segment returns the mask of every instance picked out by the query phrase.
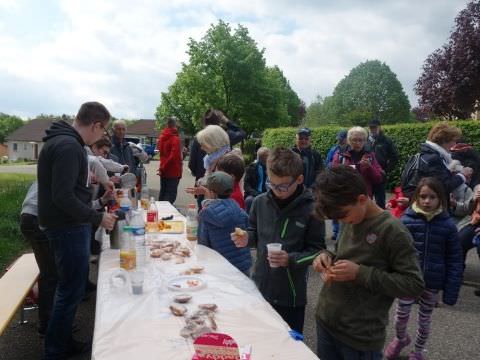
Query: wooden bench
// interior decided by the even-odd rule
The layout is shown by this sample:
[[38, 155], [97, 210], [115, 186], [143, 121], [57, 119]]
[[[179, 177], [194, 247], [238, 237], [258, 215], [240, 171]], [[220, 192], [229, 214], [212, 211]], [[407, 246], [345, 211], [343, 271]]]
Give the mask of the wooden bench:
[[33, 253], [29, 253], [21, 256], [15, 262], [4, 275], [4, 276], [0, 278], [0, 335], [2, 334], [17, 311], [23, 304], [25, 298], [36, 281], [39, 274], [39, 270]]

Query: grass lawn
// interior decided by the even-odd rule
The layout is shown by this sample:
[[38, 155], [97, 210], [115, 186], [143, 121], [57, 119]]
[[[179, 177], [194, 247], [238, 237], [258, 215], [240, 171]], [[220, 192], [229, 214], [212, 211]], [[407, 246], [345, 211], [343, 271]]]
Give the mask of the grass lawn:
[[0, 274], [2, 274], [5, 267], [18, 257], [18, 256], [30, 248], [29, 244], [24, 241], [20, 231], [19, 225], [21, 206], [27, 191], [31, 184], [35, 179], [34, 175], [25, 174], [3, 173], [0, 176]]

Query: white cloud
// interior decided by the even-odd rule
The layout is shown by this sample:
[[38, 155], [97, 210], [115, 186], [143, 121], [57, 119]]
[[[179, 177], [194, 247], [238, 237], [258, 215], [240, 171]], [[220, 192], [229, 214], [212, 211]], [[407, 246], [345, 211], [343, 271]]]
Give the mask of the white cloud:
[[[82, 102], [93, 99], [105, 103], [116, 117], [152, 118], [161, 95], [174, 80], [182, 61], [187, 61], [187, 43], [190, 36], [199, 41], [211, 24], [221, 18], [235, 26], [239, 21], [247, 27], [259, 46], [266, 48], [265, 56], [269, 65], [278, 65], [290, 81], [292, 86], [307, 103], [313, 100], [317, 94], [330, 95], [335, 85], [355, 66], [368, 59], [378, 59], [387, 63], [398, 76], [411, 100], [415, 101], [412, 90], [426, 56], [447, 40], [456, 13], [465, 6], [466, 1], [352, 1], [343, 1], [327, 4], [316, 1], [267, 0], [254, 2], [227, 0], [176, 0], [167, 3], [153, 0], [134, 2], [124, 0], [112, 1], [84, 1], [64, 0], [52, 5], [46, 1], [43, 6], [54, 6], [49, 13], [58, 15], [46, 20], [31, 14], [35, 21], [19, 25], [15, 18], [28, 12], [32, 3], [27, 1], [0, 0], [0, 61], [0, 111], [31, 116], [41, 113], [74, 113]], [[26, 33], [20, 26], [31, 26]]]

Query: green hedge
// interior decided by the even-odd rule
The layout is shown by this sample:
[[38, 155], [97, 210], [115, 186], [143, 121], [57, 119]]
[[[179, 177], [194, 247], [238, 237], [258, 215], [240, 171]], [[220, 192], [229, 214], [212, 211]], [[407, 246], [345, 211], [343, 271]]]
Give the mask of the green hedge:
[[[436, 122], [430, 122], [426, 123], [408, 123], [382, 126], [384, 133], [391, 138], [397, 147], [399, 155], [399, 161], [397, 166], [393, 172], [389, 175], [389, 182], [390, 188], [398, 184], [401, 171], [408, 158], [419, 151], [419, 145], [425, 141], [428, 133], [431, 128]], [[335, 138], [338, 131], [347, 128], [338, 126], [326, 126], [312, 129], [312, 146], [322, 154], [322, 158], [325, 158], [328, 151], [336, 142]], [[279, 128], [265, 130], [262, 143], [269, 148], [280, 146], [290, 147], [294, 145], [296, 130], [295, 128]], [[466, 142], [471, 144], [478, 148], [480, 144], [480, 122], [472, 120], [465, 120], [461, 121], [454, 121], [453, 124], [461, 128]]]

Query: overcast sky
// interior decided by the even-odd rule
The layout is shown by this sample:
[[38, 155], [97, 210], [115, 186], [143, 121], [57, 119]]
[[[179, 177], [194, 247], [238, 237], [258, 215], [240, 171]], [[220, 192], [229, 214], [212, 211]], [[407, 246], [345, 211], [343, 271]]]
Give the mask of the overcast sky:
[[80, 104], [93, 99], [104, 103], [116, 118], [153, 118], [160, 96], [174, 80], [182, 62], [189, 61], [186, 52], [189, 37], [200, 40], [210, 25], [222, 19], [235, 27], [239, 23], [247, 27], [260, 48], [264, 48], [267, 65], [279, 65], [299, 96], [308, 104], [318, 95], [330, 96], [335, 86], [353, 67], [367, 60], [378, 59], [386, 63], [397, 75], [413, 107], [416, 103], [413, 87], [426, 57], [446, 42], [453, 27], [455, 16], [469, 1], [455, 0], [255, 0], [172, 0], [168, 1], [86, 0], [0, 0], [0, 112], [17, 115], [26, 118], [41, 114], [75, 114]]

